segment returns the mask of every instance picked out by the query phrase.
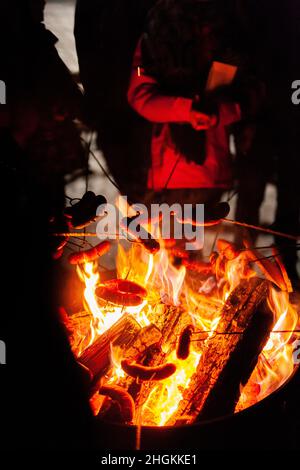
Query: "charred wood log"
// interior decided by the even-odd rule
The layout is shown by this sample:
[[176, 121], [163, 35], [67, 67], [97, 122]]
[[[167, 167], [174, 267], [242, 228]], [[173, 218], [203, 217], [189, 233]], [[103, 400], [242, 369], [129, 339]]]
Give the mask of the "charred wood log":
[[110, 364], [110, 348], [112, 343], [121, 346], [130, 345], [141, 330], [140, 326], [132, 316], [126, 315], [117, 322], [94, 342], [91, 346], [87, 348], [79, 358], [80, 363], [89, 369], [93, 374], [95, 378], [106, 371]]
[[[147, 365], [149, 351], [156, 350], [156, 354], [159, 350], [157, 346], [161, 340], [162, 334], [156, 326], [151, 324], [141, 330], [129, 347], [124, 350], [122, 357], [127, 360], [136, 361]], [[131, 395], [135, 398], [140, 389], [140, 385], [136, 383], [137, 381], [131, 377], [127, 376], [119, 382], [119, 386], [120, 385], [129, 391]]]
[[267, 341], [273, 326], [273, 314], [267, 307], [266, 299], [271, 283], [258, 278], [253, 278], [243, 282], [233, 291], [223, 308], [220, 321], [217, 328], [217, 333], [207, 340], [196, 372], [192, 378], [190, 387], [185, 391], [177, 413], [178, 418], [186, 416], [188, 422], [210, 419], [228, 414], [233, 413], [240, 395], [240, 384], [246, 384], [257, 362], [258, 357]]
[[161, 303], [154, 308], [152, 314], [154, 318], [151, 318], [152, 322], [156, 325], [161, 332], [162, 336], [162, 346], [163, 344], [166, 351], [168, 344], [173, 350], [174, 344], [174, 337], [178, 336], [181, 332], [184, 327], [191, 322], [191, 319], [189, 313], [185, 311], [182, 307], [171, 305]]
[[159, 330], [156, 326], [151, 324], [151, 325], [141, 329], [132, 342], [129, 347], [124, 350], [123, 358], [128, 360], [132, 360], [139, 361], [143, 356], [146, 350], [151, 346], [157, 343], [161, 340], [162, 336], [161, 332]]
[[[161, 340], [148, 346], [143, 355], [139, 360], [140, 363], [147, 367], [159, 367], [165, 364], [168, 353], [165, 351], [170, 351], [174, 349], [174, 337], [179, 336], [183, 328], [191, 319], [189, 314], [181, 308], [172, 305], [160, 304], [154, 310], [154, 320], [156, 321], [156, 325], [161, 332]], [[126, 381], [126, 388], [138, 404], [144, 403], [155, 385], [155, 381], [144, 382], [143, 386], [141, 386], [141, 382], [135, 379], [128, 377]]]

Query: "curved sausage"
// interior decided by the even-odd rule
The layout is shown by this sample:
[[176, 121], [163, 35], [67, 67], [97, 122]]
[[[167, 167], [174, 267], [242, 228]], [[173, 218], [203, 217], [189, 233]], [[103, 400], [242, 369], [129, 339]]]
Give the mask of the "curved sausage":
[[142, 297], [146, 297], [147, 295], [147, 290], [143, 287], [136, 283], [132, 281], [120, 279], [115, 279], [111, 280], [108, 280], [100, 285], [106, 288], [119, 291], [125, 293], [138, 295]]
[[163, 242], [164, 248], [168, 249], [176, 247], [177, 240], [173, 238], [169, 238], [171, 239], [163, 239]]
[[68, 242], [68, 238], [59, 236], [60, 237], [55, 237], [54, 241], [53, 242], [53, 247], [52, 258], [55, 260], [57, 260], [61, 258], [64, 252], [64, 249]]
[[228, 215], [230, 211], [230, 205], [226, 202], [220, 202], [213, 206], [209, 205], [205, 205], [204, 210], [204, 221], [197, 220], [197, 208], [193, 207], [191, 218], [183, 217], [175, 213], [176, 220], [180, 223], [186, 224], [190, 224], [194, 226], [212, 226], [220, 224], [224, 218]]
[[109, 241], [105, 241], [100, 243], [94, 247], [90, 249], [71, 254], [68, 259], [70, 264], [74, 265], [79, 264], [86, 263], [94, 261], [99, 257], [102, 256], [108, 252], [111, 246], [110, 242]]
[[121, 412], [125, 422], [129, 423], [133, 421], [135, 413], [135, 406], [134, 401], [130, 394], [127, 391], [120, 387], [115, 385], [111, 385], [109, 386], [104, 386], [100, 387], [99, 392], [100, 395], [103, 395], [108, 397], [115, 401], [117, 401], [120, 406]]
[[119, 279], [114, 279], [105, 282], [99, 285], [96, 289], [96, 295], [101, 299], [108, 302], [121, 306], [137, 306], [142, 304], [147, 295], [147, 290], [138, 284], [131, 281]]
[[176, 258], [183, 259], [183, 260], [187, 260], [189, 258], [189, 254], [184, 250], [183, 250], [176, 248], [171, 248], [169, 251], [170, 254]]
[[176, 366], [172, 363], [168, 363], [160, 366], [154, 367], [148, 367], [135, 363], [131, 363], [127, 360], [123, 360], [121, 363], [122, 368], [126, 374], [134, 378], [138, 379], [142, 381], [148, 381], [152, 380], [157, 381], [163, 380], [173, 375], [176, 370]]
[[239, 256], [240, 252], [234, 244], [226, 240], [222, 239], [218, 239], [216, 243], [219, 252], [223, 254], [228, 260], [232, 260]]
[[210, 263], [207, 263], [199, 261], [191, 261], [184, 259], [182, 263], [188, 270], [202, 274], [208, 274], [212, 272], [212, 267]]
[[[160, 245], [158, 241], [150, 236], [150, 238], [149, 239], [142, 237], [144, 238], [139, 237], [139, 241], [150, 254], [156, 254], [160, 249]], [[147, 232], [145, 231], [145, 233], [149, 233]]]
[[118, 306], [122, 306], [133, 307], [138, 306], [142, 304], [144, 300], [143, 298], [135, 294], [123, 293], [118, 291], [114, 291], [110, 289], [106, 289], [105, 287], [98, 287], [96, 290], [97, 297], [104, 301], [112, 303]]

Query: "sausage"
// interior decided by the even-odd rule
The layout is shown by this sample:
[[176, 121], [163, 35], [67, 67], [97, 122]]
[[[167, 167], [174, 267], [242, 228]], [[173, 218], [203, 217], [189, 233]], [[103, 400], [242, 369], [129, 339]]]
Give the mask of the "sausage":
[[117, 290], [121, 292], [130, 294], [134, 294], [138, 295], [142, 297], [146, 297], [147, 295], [147, 290], [143, 287], [136, 283], [132, 281], [120, 279], [115, 279], [104, 282], [100, 285], [113, 290]]
[[142, 304], [147, 295], [147, 290], [138, 284], [131, 281], [119, 279], [114, 279], [105, 282], [100, 285], [96, 288], [96, 295], [101, 299], [112, 303], [117, 305], [124, 306], [137, 306]]
[[121, 412], [123, 418], [126, 423], [130, 423], [133, 421], [135, 413], [135, 406], [134, 401], [130, 394], [127, 391], [120, 387], [115, 385], [111, 385], [109, 386], [102, 386], [99, 390], [99, 394], [106, 396], [110, 398], [114, 401], [117, 401], [120, 406]]
[[136, 227], [136, 231], [130, 230], [129, 226], [139, 215], [132, 217], [126, 217], [122, 219], [120, 224], [123, 229], [133, 238], [138, 241], [144, 246], [146, 250], [152, 254], [156, 254], [160, 249], [160, 243], [155, 239], [152, 236], [145, 228], [138, 224]]
[[[156, 254], [160, 249], [160, 243], [155, 239], [150, 236], [150, 238], [148, 239], [144, 237], [143, 238], [139, 237], [139, 241], [150, 254]], [[149, 233], [145, 231], [145, 235], [147, 233]]]
[[120, 363], [122, 368], [126, 374], [134, 378], [138, 379], [142, 381], [148, 381], [153, 380], [158, 381], [163, 380], [171, 376], [175, 373], [176, 369], [175, 364], [171, 363], [167, 363], [163, 365], [155, 367], [147, 367], [136, 363], [132, 363], [128, 360], [124, 360]]
[[108, 252], [111, 246], [110, 242], [109, 241], [105, 241], [100, 243], [94, 247], [90, 249], [71, 254], [68, 259], [70, 264], [74, 265], [77, 264], [86, 263], [94, 261], [99, 257], [102, 256]]
[[61, 249], [60, 249], [56, 251], [53, 253], [52, 254], [52, 259], [56, 261], [60, 259], [61, 258], [62, 258], [64, 252], [63, 248]]
[[224, 218], [228, 215], [230, 211], [230, 205], [226, 202], [221, 202], [213, 206], [205, 205], [204, 212], [204, 220], [198, 220], [197, 215], [197, 208], [193, 207], [192, 211], [191, 218], [181, 217], [175, 214], [176, 220], [180, 223], [186, 224], [190, 224], [194, 226], [212, 226], [220, 224]]
[[202, 274], [208, 274], [212, 272], [212, 267], [210, 263], [207, 263], [199, 261], [192, 261], [186, 260], [184, 259], [182, 263], [188, 270]]
[[187, 260], [189, 258], [189, 254], [186, 251], [178, 249], [179, 248], [173, 248], [169, 250], [169, 253], [176, 258], [183, 259], [183, 260]]
[[68, 242], [68, 238], [66, 237], [57, 237], [57, 243], [56, 250], [58, 251], [63, 250], [63, 249], [66, 245]]
[[194, 331], [194, 327], [193, 325], [189, 325], [182, 331], [180, 335], [176, 353], [178, 359], [185, 360], [189, 357], [190, 351], [191, 338]]
[[57, 260], [61, 258], [64, 252], [64, 249], [66, 245], [68, 242], [68, 238], [59, 236], [60, 237], [54, 237], [53, 243], [53, 247], [52, 258], [55, 260]]
[[223, 254], [228, 260], [232, 260], [239, 256], [240, 252], [234, 244], [226, 240], [222, 239], [218, 239], [216, 243], [219, 252]]
[[109, 302], [118, 306], [122, 306], [133, 307], [138, 306], [142, 304], [144, 300], [143, 298], [135, 294], [122, 293], [118, 291], [114, 291], [110, 289], [106, 289], [105, 287], [98, 287], [96, 290], [96, 294], [99, 299]]
[[210, 258], [210, 261], [212, 268], [215, 267], [217, 260], [219, 256], [220, 255], [216, 252], [214, 250], [211, 254], [209, 260]]
[[163, 239], [164, 248], [168, 249], [176, 247], [177, 241], [176, 239], [172, 238], [168, 239]]

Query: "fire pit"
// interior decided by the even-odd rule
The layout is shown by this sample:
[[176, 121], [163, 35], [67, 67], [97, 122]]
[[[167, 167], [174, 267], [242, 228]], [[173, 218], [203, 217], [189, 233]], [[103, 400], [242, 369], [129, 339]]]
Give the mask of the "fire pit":
[[297, 310], [289, 301], [290, 282], [278, 254], [273, 250], [274, 258], [264, 258], [249, 246], [241, 250], [225, 240], [218, 240], [217, 249], [208, 260], [190, 260], [189, 255], [169, 241], [161, 240], [161, 250], [154, 254], [138, 243], [133, 243], [128, 250], [119, 242], [116, 264], [116, 279], [102, 280], [97, 261], [77, 263], [77, 272], [84, 285], [83, 311], [64, 318], [69, 334], [70, 344], [87, 380], [91, 407], [99, 425], [118, 432], [137, 436], [137, 448], [141, 433], [153, 435], [154, 429], [163, 428], [156, 435], [173, 435], [179, 427], [189, 433], [194, 428], [216, 422], [225, 416], [229, 419], [242, 419], [247, 409], [256, 405], [282, 387], [292, 376], [296, 369], [293, 359], [293, 344], [297, 338], [295, 332], [299, 324]]

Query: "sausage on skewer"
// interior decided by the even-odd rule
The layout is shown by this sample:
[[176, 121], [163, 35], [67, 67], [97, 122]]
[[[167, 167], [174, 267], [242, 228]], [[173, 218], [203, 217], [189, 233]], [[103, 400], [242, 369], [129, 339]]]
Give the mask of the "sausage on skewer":
[[131, 363], [127, 360], [123, 360], [121, 363], [122, 368], [126, 374], [134, 378], [138, 379], [142, 381], [151, 381], [149, 380], [159, 381], [163, 380], [173, 375], [176, 370], [176, 366], [172, 363], [168, 363], [160, 366], [154, 367], [148, 367], [135, 363]]

